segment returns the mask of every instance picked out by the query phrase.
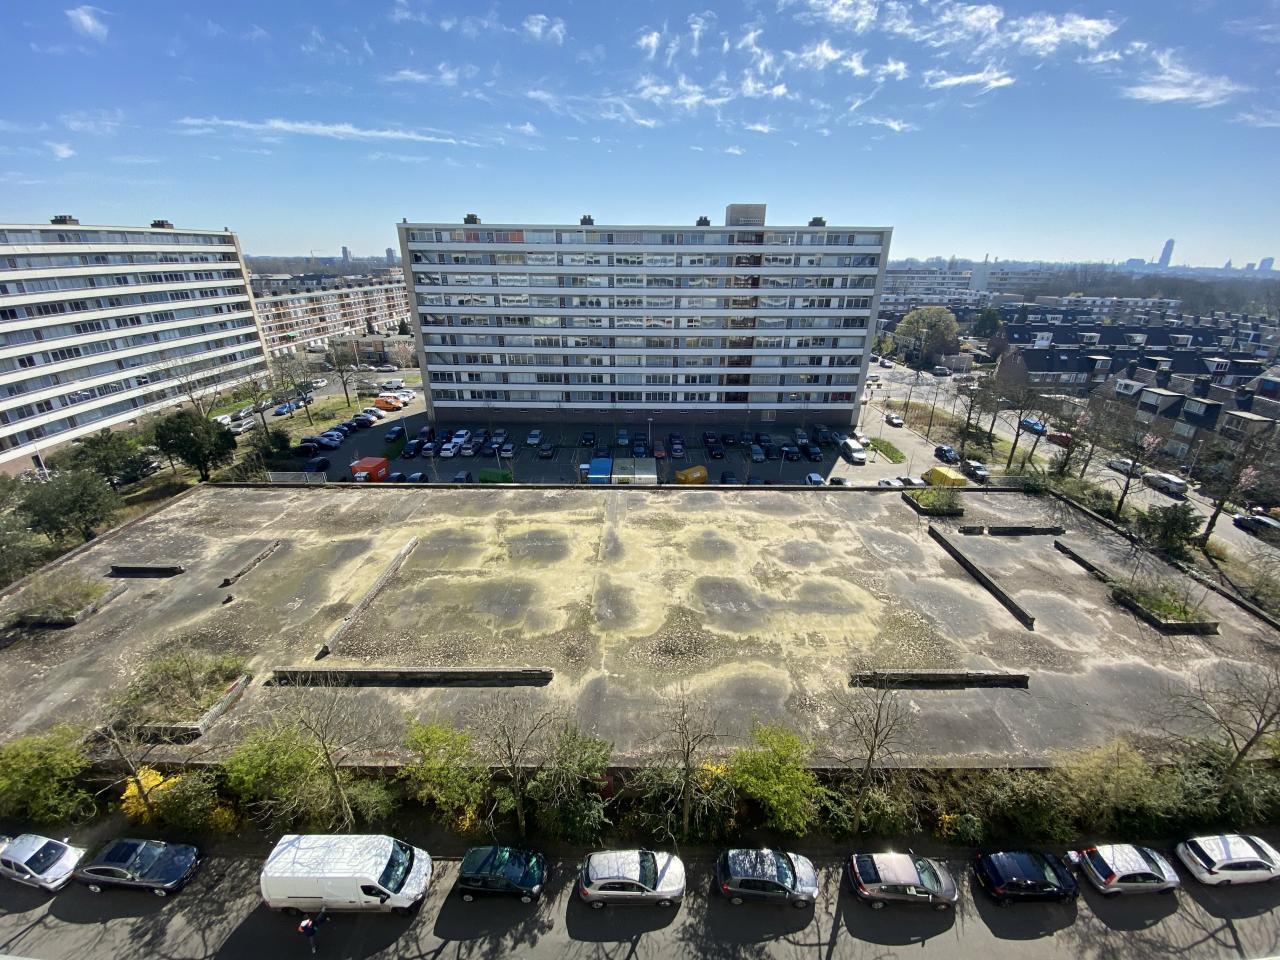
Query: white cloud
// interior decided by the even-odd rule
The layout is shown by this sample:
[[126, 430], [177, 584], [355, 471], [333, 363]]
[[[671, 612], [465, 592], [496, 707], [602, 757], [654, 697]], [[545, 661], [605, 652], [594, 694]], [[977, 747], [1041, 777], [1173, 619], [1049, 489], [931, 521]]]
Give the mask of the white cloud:
[[810, 22], [820, 21], [859, 33], [866, 32], [875, 23], [879, 6], [879, 0], [804, 0], [803, 9], [798, 19]]
[[539, 131], [532, 122], [527, 121], [518, 125], [507, 124], [507, 129], [520, 133], [526, 136], [540, 136]]
[[560, 103], [559, 97], [549, 91], [538, 89], [534, 89], [526, 92], [527, 97], [541, 103], [550, 108], [554, 109], [558, 107]]
[[226, 29], [220, 24], [210, 19], [206, 19], [202, 27], [202, 32], [208, 37], [215, 38], [226, 34]]
[[1238, 114], [1233, 118], [1233, 122], [1255, 127], [1271, 129], [1280, 128], [1280, 109], [1270, 108], [1259, 108], [1249, 111], [1244, 111]]
[[886, 62], [875, 67], [875, 77], [877, 81], [883, 81], [887, 79], [904, 80], [908, 75], [908, 68], [905, 62], [889, 57]]
[[1247, 37], [1256, 41], [1268, 44], [1280, 44], [1280, 20], [1268, 21], [1257, 17], [1253, 18], [1228, 21], [1223, 25], [1223, 29], [1231, 33]]
[[752, 69], [762, 76], [767, 72], [772, 72], [776, 80], [781, 71], [772, 52], [761, 46], [758, 42], [764, 31], [760, 28], [756, 27], [746, 31], [743, 36], [736, 45], [736, 49], [746, 51], [750, 57]]
[[537, 41], [546, 40], [557, 45], [563, 44], [566, 36], [566, 24], [562, 19], [549, 17], [544, 14], [531, 14], [523, 19], [522, 26], [525, 34]]
[[694, 145], [690, 145], [689, 149], [696, 152], [703, 152], [704, 148], [701, 146]]
[[686, 21], [689, 27], [691, 41], [690, 46], [690, 53], [696, 59], [700, 54], [700, 44], [701, 38], [706, 31], [716, 20], [714, 12], [708, 10], [698, 14], [690, 14]]
[[651, 31], [641, 35], [636, 42], [636, 46], [644, 51], [646, 60], [652, 60], [655, 56], [661, 40], [661, 34], [657, 31]]
[[365, 159], [372, 162], [390, 161], [394, 162], [418, 164], [432, 162], [432, 158], [428, 156], [418, 155], [411, 155], [395, 153], [376, 152], [366, 155]]
[[1027, 51], [1043, 57], [1054, 53], [1062, 45], [1081, 45], [1091, 50], [1095, 49], [1118, 29], [1118, 25], [1110, 20], [1089, 18], [1072, 13], [1059, 18], [1046, 14], [1036, 14], [1010, 22], [1005, 31], [1007, 41], [1017, 45]]
[[1188, 103], [1201, 108], [1219, 105], [1239, 93], [1249, 91], [1249, 87], [1237, 83], [1226, 77], [1197, 72], [1180, 61], [1173, 50], [1157, 50], [1150, 53], [1150, 65], [1141, 81], [1125, 88], [1122, 93], [1128, 98], [1157, 103]]
[[[820, 71], [824, 70], [827, 66], [844, 56], [844, 51], [834, 48], [827, 39], [823, 38], [819, 41], [806, 47], [798, 54], [787, 51], [787, 58], [802, 68]], [[860, 67], [860, 55], [855, 55], [859, 60]]]
[[885, 32], [935, 47], [963, 44], [975, 46], [990, 42], [1003, 16], [1003, 9], [991, 4], [964, 4], [945, 0], [933, 7], [924, 7], [925, 12], [932, 13], [932, 18], [921, 22], [915, 21], [908, 6], [900, 0], [887, 0], [882, 11], [881, 25]]
[[931, 89], [948, 89], [962, 86], [981, 85], [983, 93], [1011, 85], [1015, 82], [1014, 78], [1001, 68], [989, 63], [982, 71], [958, 75], [935, 69], [926, 71], [923, 76], [924, 85]]
[[107, 12], [96, 7], [88, 5], [83, 5], [64, 11], [75, 31], [85, 36], [100, 42], [105, 42], [108, 35], [108, 27], [99, 19], [98, 14]]
[[161, 162], [160, 158], [146, 155], [128, 154], [130, 155], [120, 155], [111, 157], [111, 162], [115, 163], [133, 165], [146, 165], [157, 164]]
[[772, 126], [767, 122], [754, 122], [743, 125], [745, 130], [764, 134], [770, 134], [776, 132], [777, 128]]
[[745, 154], [745, 150], [738, 146], [730, 146], [725, 148], [724, 153], [735, 156], [741, 156]]
[[276, 118], [260, 121], [251, 121], [238, 119], [183, 117], [176, 122], [187, 132], [207, 133], [217, 129], [226, 129], [259, 134], [289, 134], [359, 141], [405, 141], [467, 146], [481, 146], [476, 142], [452, 137], [440, 136], [399, 128], [361, 128], [346, 122], [341, 123], [291, 120]]
[[866, 52], [865, 50], [853, 52], [840, 63], [840, 69], [848, 72], [855, 76], [859, 77], [868, 75], [870, 71], [863, 62]]
[[389, 83], [401, 83], [434, 84], [447, 87], [457, 86], [461, 70], [450, 66], [447, 62], [441, 62], [437, 67], [435, 73], [425, 73], [421, 71], [409, 68], [402, 69], [393, 74], [383, 76], [381, 81]]
[[393, 23], [408, 22], [417, 22], [424, 25], [431, 25], [431, 20], [427, 13], [414, 10], [409, 0], [395, 0], [394, 6], [388, 17]]
[[776, 99], [787, 95], [787, 87], [785, 83], [780, 83], [769, 85], [756, 80], [749, 71], [744, 71], [739, 91], [742, 96], [755, 99], [766, 97]]
[[112, 110], [78, 111], [61, 115], [59, 119], [66, 128], [72, 132], [99, 135], [107, 135], [115, 133], [123, 121], [123, 112], [117, 108]]
[[251, 42], [257, 42], [269, 39], [270, 35], [268, 31], [256, 24], [250, 24], [249, 29], [242, 34], [242, 39]]
[[1109, 50], [1107, 51], [1101, 51], [1085, 56], [1078, 57], [1076, 62], [1085, 65], [1096, 66], [1116, 62], [1123, 60], [1123, 54], [1117, 50]]
[[920, 129], [914, 124], [900, 119], [878, 116], [864, 116], [855, 121], [858, 125], [872, 125], [884, 127], [895, 133], [911, 132]]
[[68, 143], [60, 142], [44, 141], [44, 145], [48, 147], [55, 159], [60, 160], [69, 159], [75, 155], [75, 151]]

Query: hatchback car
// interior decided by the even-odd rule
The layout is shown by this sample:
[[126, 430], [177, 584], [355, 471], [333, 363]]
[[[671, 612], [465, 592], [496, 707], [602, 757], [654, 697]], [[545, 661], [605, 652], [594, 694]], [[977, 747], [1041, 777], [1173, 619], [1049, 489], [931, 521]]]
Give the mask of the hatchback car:
[[1233, 516], [1232, 521], [1235, 526], [1264, 540], [1280, 541], [1280, 521], [1270, 516], [1247, 514], [1237, 514]]
[[802, 451], [806, 459], [811, 462], [822, 462], [823, 456], [820, 446], [814, 443], [810, 443], [802, 446]]
[[1026, 417], [1021, 420], [1019, 425], [1020, 429], [1036, 435], [1043, 435], [1047, 432], [1047, 428], [1043, 421], [1032, 417]]
[[456, 483], [470, 483], [474, 481], [471, 473], [466, 471], [460, 471], [454, 475], [451, 482]]
[[880, 909], [890, 902], [931, 906], [940, 911], [951, 909], [958, 901], [958, 888], [948, 869], [941, 861], [899, 853], [852, 854], [844, 865], [845, 875], [854, 893], [874, 909]]
[[384, 443], [392, 443], [405, 437], [405, 428], [401, 425], [395, 425], [386, 432], [384, 439]]
[[720, 443], [708, 444], [706, 450], [709, 457], [715, 459], [725, 459], [725, 449]]
[[529, 432], [526, 441], [526, 446], [537, 447], [541, 445], [542, 441], [542, 431], [539, 429], [534, 429]]
[[402, 472], [397, 471], [389, 474], [387, 478], [387, 483], [403, 483], [407, 482], [407, 476]]
[[584, 447], [590, 447], [594, 448], [595, 444], [595, 433], [591, 431], [586, 431], [581, 434], [579, 441], [579, 446]]
[[275, 408], [272, 415], [278, 417], [293, 413], [298, 408], [296, 403], [290, 401], [282, 404]]
[[451, 441], [446, 441], [440, 448], [437, 454], [440, 458], [453, 458], [458, 454], [461, 444]]
[[781, 446], [782, 457], [787, 461], [798, 461], [802, 458], [798, 447], [789, 444]]
[[885, 415], [885, 421], [889, 426], [896, 427], [900, 427], [904, 426], [904, 421], [902, 417], [896, 414], [890, 413]]
[[670, 446], [670, 455], [672, 459], [685, 459], [685, 448], [683, 444], [679, 442], [673, 442]]
[[246, 419], [233, 423], [229, 428], [230, 432], [235, 436], [239, 436], [257, 428], [257, 420], [253, 419]]
[[984, 464], [979, 461], [971, 460], [965, 460], [961, 468], [965, 474], [976, 482], [981, 483], [987, 483], [990, 478], [989, 472]]
[[877, 481], [877, 486], [890, 487], [903, 487], [904, 485], [901, 479], [897, 478], [883, 478]]
[[721, 471], [720, 478], [720, 484], [725, 485], [735, 485], [740, 483], [735, 472], [730, 470]]
[[1118, 458], [1116, 459], [1108, 459], [1105, 463], [1106, 467], [1120, 473], [1135, 477], [1139, 477], [1144, 473], [1143, 469], [1132, 460], [1125, 458]]
[[765, 454], [763, 449], [760, 445], [752, 443], [750, 446], [749, 450], [751, 462], [756, 463], [761, 463], [765, 462]]
[[423, 472], [413, 472], [408, 475], [407, 482], [412, 483], [429, 483], [430, 479], [427, 473]]
[[824, 485], [824, 480], [821, 474], [817, 473], [808, 473], [804, 481], [806, 485], [820, 486]]
[[944, 463], [949, 464], [957, 464], [961, 462], [959, 454], [949, 445], [940, 445], [935, 448], [934, 454], [935, 458]]
[[325, 457], [316, 457], [307, 461], [303, 467], [303, 472], [310, 473], [322, 473], [327, 471], [330, 466], [330, 460]]
[[542, 854], [523, 849], [503, 846], [470, 847], [465, 853], [460, 865], [457, 886], [462, 900], [470, 902], [478, 895], [501, 895], [518, 897], [523, 903], [530, 903], [540, 897], [548, 876], [548, 862]]
[[407, 442], [401, 453], [401, 457], [405, 459], [410, 459], [418, 456], [424, 441], [414, 439]]
[[108, 843], [92, 858], [75, 871], [75, 879], [85, 884], [91, 893], [99, 893], [108, 886], [149, 891], [161, 898], [182, 889], [197, 869], [199, 861], [197, 847], [183, 844], [170, 844], [154, 840], [118, 839]]
[[977, 883], [1001, 906], [1007, 906], [1016, 901], [1069, 901], [1078, 897], [1078, 885], [1063, 859], [1055, 855], [1029, 851], [1013, 851], [1009, 852], [979, 853], [975, 858], [973, 868]]
[[515, 454], [516, 448], [514, 442], [508, 440], [503, 443], [499, 449], [498, 453], [501, 458], [512, 458]]
[[1079, 871], [1104, 895], [1111, 896], [1128, 893], [1170, 893], [1179, 886], [1180, 881], [1172, 865], [1160, 854], [1150, 848], [1128, 844], [1112, 844], [1087, 848], [1078, 852]]
[[65, 886], [72, 878], [74, 870], [86, 851], [59, 841], [33, 834], [24, 834], [13, 838], [0, 837], [0, 875], [26, 885], [54, 892]]
[[1209, 885], [1226, 885], [1265, 882], [1280, 877], [1280, 852], [1258, 837], [1245, 835], [1225, 834], [1190, 839], [1175, 846], [1175, 854], [1199, 882]]
[[386, 418], [386, 412], [381, 410], [376, 407], [367, 407], [360, 412], [376, 420], [381, 420]]
[[538, 455], [540, 459], [550, 459], [554, 457], [556, 449], [554, 444], [549, 441], [545, 441], [540, 444], [538, 448]]
[[591, 853], [585, 858], [578, 885], [580, 899], [597, 910], [609, 904], [657, 905], [663, 908], [680, 905], [685, 892], [686, 874], [684, 865], [680, 858], [672, 854], [642, 850], [614, 850]]
[[723, 852], [717, 859], [714, 870], [716, 886], [732, 905], [740, 905], [749, 899], [779, 903], [789, 903], [798, 908], [807, 908], [813, 904], [818, 891], [817, 875], [812, 863], [806, 858], [797, 854], [763, 849], [731, 849]]

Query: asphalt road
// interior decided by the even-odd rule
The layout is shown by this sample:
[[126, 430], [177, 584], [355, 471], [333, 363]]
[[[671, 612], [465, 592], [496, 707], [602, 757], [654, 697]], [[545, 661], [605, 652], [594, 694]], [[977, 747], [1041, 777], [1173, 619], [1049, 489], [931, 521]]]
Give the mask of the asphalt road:
[[[466, 904], [450, 893], [457, 862], [437, 862], [437, 876], [422, 909], [412, 917], [338, 915], [318, 930], [318, 956], [333, 958], [549, 958], [637, 958], [796, 958], [869, 960], [896, 957], [954, 960], [1160, 960], [1168, 957], [1268, 959], [1280, 951], [1280, 885], [1227, 888], [1185, 887], [1172, 896], [1149, 895], [1109, 901], [1087, 889], [1075, 905], [1017, 905], [1002, 910], [973, 888], [963, 862], [952, 865], [963, 891], [957, 911], [942, 913], [896, 906], [873, 912], [840, 887], [836, 862], [819, 862], [823, 885], [816, 907], [807, 910], [751, 904], [735, 907], [711, 891], [709, 862], [689, 863], [689, 895], [679, 911], [642, 907], [589, 910], [573, 897], [574, 862], [557, 863], [546, 898], [533, 905], [497, 899]], [[310, 956], [296, 919], [270, 912], [260, 905], [256, 882], [260, 859], [213, 858], [185, 891], [168, 900], [121, 891], [95, 895], [76, 885], [52, 897], [6, 882], [0, 887], [0, 953], [43, 960], [132, 957], [172, 960], [232, 960]]]

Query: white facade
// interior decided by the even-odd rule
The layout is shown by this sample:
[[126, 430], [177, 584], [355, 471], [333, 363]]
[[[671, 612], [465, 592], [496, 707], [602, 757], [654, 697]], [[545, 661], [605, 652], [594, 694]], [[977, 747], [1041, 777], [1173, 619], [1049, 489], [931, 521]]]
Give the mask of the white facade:
[[333, 337], [365, 334], [370, 324], [377, 333], [394, 332], [402, 320], [409, 319], [407, 291], [402, 281], [365, 280], [333, 281], [323, 289], [306, 289], [293, 292], [281, 292], [279, 285], [273, 285], [272, 292], [258, 295], [256, 299], [259, 321], [267, 349], [272, 356], [279, 356], [313, 347], [325, 348]]
[[972, 271], [921, 267], [890, 267], [885, 271], [884, 294], [912, 296], [961, 295], [971, 290]]
[[204, 391], [242, 381], [265, 371], [266, 361], [255, 318], [248, 276], [236, 236], [230, 232], [175, 229], [159, 220], [150, 228], [82, 226], [68, 218], [55, 218], [53, 225], [0, 225], [0, 465], [33, 466], [35, 456], [71, 439], [180, 403], [192, 390]]
[[399, 223], [403, 260], [411, 271], [411, 309], [417, 312], [420, 359], [433, 415], [503, 411], [510, 416], [538, 416], [552, 410], [563, 419], [590, 419], [604, 412], [687, 413], [706, 419], [794, 419], [805, 416], [835, 425], [855, 422], [891, 235], [889, 227], [764, 226], [762, 204], [755, 225], [734, 216], [734, 226], [637, 226]]

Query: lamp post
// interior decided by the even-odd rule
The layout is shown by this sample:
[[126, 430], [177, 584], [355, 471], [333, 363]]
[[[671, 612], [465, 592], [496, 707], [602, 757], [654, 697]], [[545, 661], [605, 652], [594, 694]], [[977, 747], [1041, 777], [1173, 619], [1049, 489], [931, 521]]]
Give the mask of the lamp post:
[[648, 432], [648, 446], [652, 451], [652, 428], [653, 418], [647, 418]]

